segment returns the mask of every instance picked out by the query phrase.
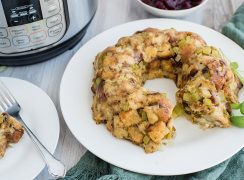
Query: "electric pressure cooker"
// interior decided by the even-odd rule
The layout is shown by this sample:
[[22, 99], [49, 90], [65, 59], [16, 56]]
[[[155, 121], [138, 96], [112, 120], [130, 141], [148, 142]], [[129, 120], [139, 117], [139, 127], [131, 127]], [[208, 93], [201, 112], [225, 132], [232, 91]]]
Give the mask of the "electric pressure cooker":
[[0, 0], [0, 65], [23, 65], [35, 63], [49, 59], [58, 55], [69, 49], [79, 42], [84, 35], [87, 27], [91, 21], [95, 13], [97, 6], [97, 0]]

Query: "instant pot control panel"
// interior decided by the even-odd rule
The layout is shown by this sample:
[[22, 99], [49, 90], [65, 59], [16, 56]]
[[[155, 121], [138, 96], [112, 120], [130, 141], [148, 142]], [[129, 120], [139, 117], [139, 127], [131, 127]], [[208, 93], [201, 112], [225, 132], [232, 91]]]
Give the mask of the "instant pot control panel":
[[66, 31], [66, 20], [63, 0], [0, 0], [0, 53], [7, 54], [23, 52], [44, 47], [55, 43], [59, 41], [64, 35]]

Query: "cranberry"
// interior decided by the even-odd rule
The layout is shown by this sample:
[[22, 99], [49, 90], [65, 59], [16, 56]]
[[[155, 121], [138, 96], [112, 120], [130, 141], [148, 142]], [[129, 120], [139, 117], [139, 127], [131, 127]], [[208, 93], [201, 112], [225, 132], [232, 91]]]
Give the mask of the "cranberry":
[[176, 3], [176, 5], [179, 5], [185, 2], [187, 0], [177, 0]]
[[202, 3], [202, 0], [191, 0], [191, 2], [192, 6], [196, 6]]
[[192, 7], [191, 3], [189, 1], [185, 1], [182, 5], [183, 10], [184, 9], [188, 9]]
[[177, 4], [177, 0], [164, 0], [165, 5], [169, 8], [167, 9], [174, 10], [175, 9]]
[[144, 3], [149, 5], [151, 1], [152, 0], [142, 0], [143, 3], [144, 1]]
[[163, 9], [167, 9], [163, 2], [162, 2], [159, 0], [157, 2], [156, 0], [155, 6], [156, 8]]

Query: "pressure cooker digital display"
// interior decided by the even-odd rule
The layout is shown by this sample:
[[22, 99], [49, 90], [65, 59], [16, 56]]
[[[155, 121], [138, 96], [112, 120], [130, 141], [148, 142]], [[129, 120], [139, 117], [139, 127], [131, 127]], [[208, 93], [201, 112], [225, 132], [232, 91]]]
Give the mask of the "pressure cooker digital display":
[[2, 2], [3, 7], [4, 11], [7, 21], [9, 27], [21, 25], [34, 22], [43, 19], [42, 14], [41, 8], [39, 0], [17, 0], [19, 1], [13, 0], [1, 0]]

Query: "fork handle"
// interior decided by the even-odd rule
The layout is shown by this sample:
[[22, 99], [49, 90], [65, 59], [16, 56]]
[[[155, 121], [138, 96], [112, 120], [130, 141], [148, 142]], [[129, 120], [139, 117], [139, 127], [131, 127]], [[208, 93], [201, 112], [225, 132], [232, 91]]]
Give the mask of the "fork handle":
[[34, 144], [37, 150], [38, 150], [46, 164], [50, 175], [54, 177], [55, 178], [61, 178], [65, 177], [66, 171], [66, 169], [63, 163], [56, 159], [46, 148], [39, 140], [29, 128], [22, 119], [20, 115], [16, 117], [22, 124], [26, 132], [27, 133]]

